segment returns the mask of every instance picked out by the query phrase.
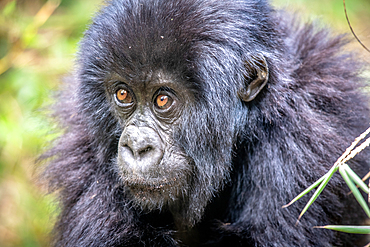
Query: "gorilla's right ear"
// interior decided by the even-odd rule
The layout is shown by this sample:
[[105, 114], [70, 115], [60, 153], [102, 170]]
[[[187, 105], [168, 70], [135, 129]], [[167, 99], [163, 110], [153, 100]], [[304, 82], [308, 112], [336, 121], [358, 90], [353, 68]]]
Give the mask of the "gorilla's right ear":
[[[254, 79], [250, 82], [247, 81], [251, 79], [246, 76], [245, 77], [245, 86], [239, 90], [238, 94], [241, 100], [245, 102], [249, 102], [253, 100], [263, 88], [266, 84], [268, 80], [269, 75], [269, 71], [267, 63], [265, 57], [261, 54], [258, 56], [253, 57], [254, 61], [253, 62], [253, 70], [256, 72], [253, 72]], [[251, 66], [251, 63], [246, 63], [246, 66]]]

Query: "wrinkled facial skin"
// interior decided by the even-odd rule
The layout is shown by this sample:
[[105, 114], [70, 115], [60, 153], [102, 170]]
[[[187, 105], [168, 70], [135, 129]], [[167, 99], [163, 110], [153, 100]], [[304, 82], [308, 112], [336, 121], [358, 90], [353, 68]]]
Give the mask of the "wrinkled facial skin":
[[110, 81], [108, 90], [115, 114], [121, 124], [123, 129], [118, 146], [117, 164], [119, 176], [127, 188], [135, 204], [145, 210], [160, 209], [164, 206], [170, 206], [178, 203], [178, 199], [184, 198], [188, 192], [192, 162], [176, 144], [174, 140], [174, 133], [178, 127], [181, 120], [182, 109], [186, 102], [182, 90], [172, 79], [164, 79], [163, 73], [158, 73], [143, 83], [139, 83], [135, 80], [124, 80], [120, 78]]

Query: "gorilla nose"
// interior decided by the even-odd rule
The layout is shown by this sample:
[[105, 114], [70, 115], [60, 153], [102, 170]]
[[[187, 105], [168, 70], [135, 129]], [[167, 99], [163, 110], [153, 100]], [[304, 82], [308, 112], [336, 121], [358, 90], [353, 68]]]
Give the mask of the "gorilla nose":
[[140, 172], [145, 173], [152, 170], [157, 168], [157, 166], [162, 159], [163, 155], [163, 144], [162, 140], [159, 135], [154, 129], [147, 127], [128, 126], [124, 130], [120, 139], [118, 154], [119, 164], [123, 165], [129, 170], [133, 172]]

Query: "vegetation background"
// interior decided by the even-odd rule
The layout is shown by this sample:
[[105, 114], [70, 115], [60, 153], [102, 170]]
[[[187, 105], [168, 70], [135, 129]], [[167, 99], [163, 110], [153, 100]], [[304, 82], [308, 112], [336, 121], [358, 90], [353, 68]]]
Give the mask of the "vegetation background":
[[[75, 54], [78, 48], [78, 43], [92, 16], [103, 0], [0, 0], [0, 243], [0, 247], [17, 246], [48, 246], [48, 237], [57, 209], [53, 203], [53, 196], [45, 196], [46, 190], [36, 183], [35, 161], [37, 157], [48, 144], [59, 133], [53, 129], [54, 124], [47, 119], [45, 107], [53, 101], [52, 92], [57, 89], [64, 76], [72, 73]], [[332, 27], [337, 33], [350, 32], [345, 18], [342, 1], [338, 0], [273, 0], [273, 4], [278, 7], [284, 7], [289, 11], [295, 12], [307, 21], [318, 19], [325, 25]], [[367, 47], [370, 48], [370, 0], [348, 0], [346, 4], [349, 17], [356, 33]], [[357, 50], [366, 60], [370, 61], [370, 55], [359, 44], [354, 41], [350, 48]]]

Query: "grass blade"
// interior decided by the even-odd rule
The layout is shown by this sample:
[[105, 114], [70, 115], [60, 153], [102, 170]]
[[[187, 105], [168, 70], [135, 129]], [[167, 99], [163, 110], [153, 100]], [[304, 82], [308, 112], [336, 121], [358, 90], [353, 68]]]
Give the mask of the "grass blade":
[[345, 181], [352, 192], [356, 199], [363, 209], [369, 218], [370, 218], [370, 211], [368, 206], [366, 202], [362, 196], [360, 192], [356, 186], [348, 175], [345, 167], [344, 166], [340, 166], [339, 169], [339, 171]]
[[332, 230], [349, 233], [358, 234], [370, 234], [370, 226], [353, 226], [335, 225], [328, 225], [324, 226], [318, 226], [313, 228], [317, 228], [328, 229]]
[[327, 175], [326, 173], [324, 176], [323, 176], [319, 179], [313, 184], [306, 189], [297, 196], [291, 201], [287, 204], [281, 207], [284, 208], [285, 208], [289, 206], [301, 198], [309, 192], [315, 188], [324, 180]]
[[300, 214], [298, 220], [299, 221], [300, 219], [307, 210], [317, 198], [321, 193], [333, 175], [338, 169], [338, 167], [337, 166], [333, 166], [327, 173], [328, 174], [324, 175], [324, 178], [320, 185], [303, 209]]
[[344, 167], [348, 175], [354, 183], [356, 183], [365, 193], [369, 194], [369, 188], [362, 180], [347, 164], [343, 164]]

